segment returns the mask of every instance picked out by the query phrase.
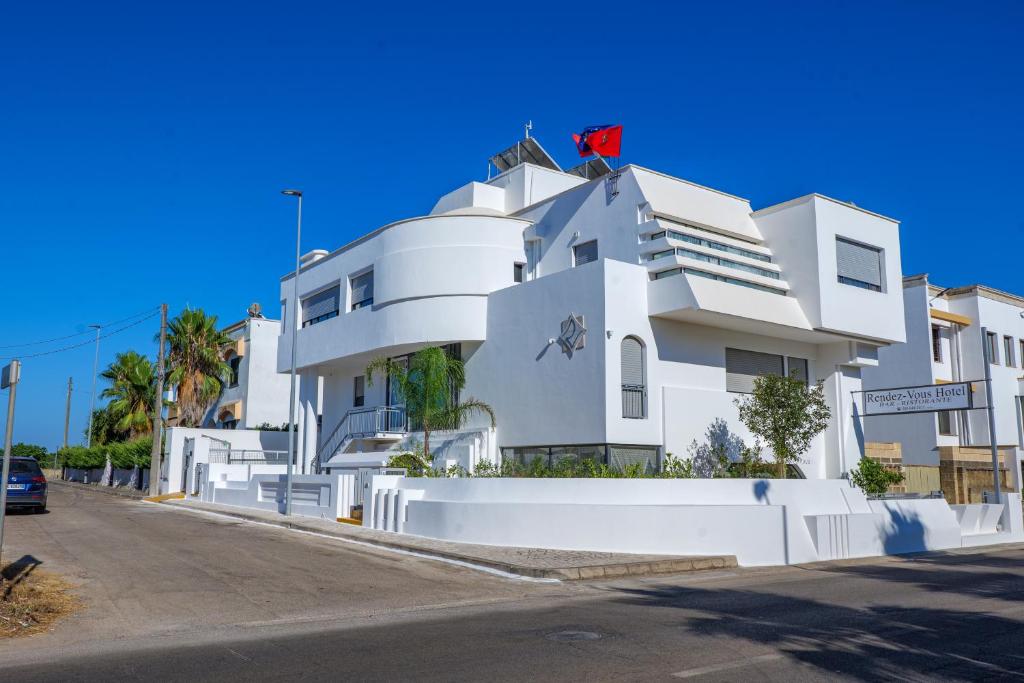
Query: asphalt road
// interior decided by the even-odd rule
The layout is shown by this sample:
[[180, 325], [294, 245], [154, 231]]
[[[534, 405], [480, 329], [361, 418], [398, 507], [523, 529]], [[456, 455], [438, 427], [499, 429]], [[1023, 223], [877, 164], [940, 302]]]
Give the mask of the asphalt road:
[[7, 557], [29, 555], [78, 584], [88, 608], [46, 635], [0, 643], [0, 681], [175, 680], [677, 680], [1024, 680], [1024, 547], [784, 569], [719, 571], [639, 580], [551, 584], [511, 580], [460, 567], [273, 528], [94, 494], [54, 489], [49, 515], [9, 517]]

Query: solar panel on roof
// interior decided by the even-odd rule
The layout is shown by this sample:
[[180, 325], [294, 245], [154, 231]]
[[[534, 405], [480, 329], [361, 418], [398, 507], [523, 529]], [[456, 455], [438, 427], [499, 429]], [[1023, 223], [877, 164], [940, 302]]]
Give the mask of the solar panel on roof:
[[558, 171], [562, 170], [559, 166], [534, 138], [526, 138], [507, 149], [491, 157], [490, 161], [500, 172], [504, 172], [522, 163], [530, 163], [542, 167]]
[[580, 164], [566, 171], [566, 173], [578, 176], [587, 179], [594, 179], [610, 173], [612, 170], [608, 163], [602, 157], [596, 157]]

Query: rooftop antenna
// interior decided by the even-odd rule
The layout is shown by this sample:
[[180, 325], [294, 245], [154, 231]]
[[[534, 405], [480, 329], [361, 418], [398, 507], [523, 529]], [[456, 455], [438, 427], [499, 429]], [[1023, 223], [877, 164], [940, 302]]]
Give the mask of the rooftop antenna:
[[529, 120], [524, 126], [525, 136], [526, 140], [530, 138], [530, 132], [533, 128], [532, 120]]

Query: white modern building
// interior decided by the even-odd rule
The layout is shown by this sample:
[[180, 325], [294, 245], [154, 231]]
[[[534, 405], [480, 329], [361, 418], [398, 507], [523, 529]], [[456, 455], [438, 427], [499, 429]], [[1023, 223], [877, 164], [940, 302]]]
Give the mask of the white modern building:
[[[942, 289], [928, 282], [927, 275], [915, 275], [903, 279], [904, 310], [907, 342], [880, 350], [878, 367], [864, 370], [864, 386], [871, 389], [967, 381], [972, 383], [973, 404], [978, 407], [987, 406], [984, 382], [986, 346], [989, 353], [995, 414], [996, 445], [1017, 450], [1024, 444], [1021, 411], [1024, 387], [1024, 298], [980, 285]], [[990, 447], [991, 441], [987, 412], [982, 409], [865, 418], [864, 427], [868, 441], [901, 442], [904, 464], [938, 466], [940, 447]], [[1015, 476], [1019, 469], [1010, 467]]]
[[[723, 418], [737, 436], [751, 442], [733, 404], [761, 374], [785, 373], [823, 384], [834, 416], [826, 432], [817, 438], [800, 468], [807, 478], [837, 478], [858, 462], [864, 441], [853, 412], [853, 392], [862, 388], [861, 371], [877, 364], [880, 348], [906, 340], [898, 222], [849, 203], [814, 194], [754, 211], [746, 199], [631, 164], [611, 173], [599, 160], [565, 172], [530, 138], [491, 158], [499, 174], [443, 194], [429, 214], [384, 225], [333, 251], [308, 253], [298, 279], [299, 311], [289, 310], [295, 279], [291, 274], [281, 279], [282, 324], [277, 349], [277, 372], [290, 370], [291, 326], [298, 326], [298, 370], [304, 378], [322, 377], [324, 382], [303, 381], [299, 409], [302, 468], [341, 468], [381, 462], [407, 439], [404, 412], [385, 381], [364, 377], [368, 361], [377, 356], [401, 357], [427, 345], [443, 345], [466, 361], [467, 384], [462, 394], [486, 401], [496, 410], [497, 428], [482, 421], [461, 433], [436, 436], [440, 457], [471, 467], [482, 458], [594, 457], [616, 466], [641, 461], [654, 468], [667, 451], [682, 457], [716, 418]], [[316, 405], [323, 403], [323, 437], [315, 432]]]
[[280, 374], [277, 369], [277, 350], [281, 327], [280, 321], [267, 319], [262, 316], [257, 305], [249, 309], [247, 317], [222, 330], [232, 341], [221, 349], [221, 356], [230, 368], [230, 373], [217, 400], [207, 412], [203, 422], [204, 427], [226, 429], [252, 429], [264, 424], [279, 427], [287, 424], [290, 385], [288, 374]]

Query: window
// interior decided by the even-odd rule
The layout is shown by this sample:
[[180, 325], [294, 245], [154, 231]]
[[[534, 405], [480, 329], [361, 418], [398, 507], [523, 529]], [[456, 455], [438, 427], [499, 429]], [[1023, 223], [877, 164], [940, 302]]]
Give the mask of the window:
[[754, 379], [759, 376], [772, 374], [780, 376], [784, 374], [783, 357], [778, 355], [752, 351], [726, 348], [726, 390], [735, 393], [752, 393], [754, 384]]
[[350, 279], [351, 295], [351, 309], [352, 311], [373, 305], [374, 289], [374, 284], [373, 269]]
[[307, 327], [324, 321], [337, 316], [339, 312], [339, 286], [335, 286], [308, 297], [302, 301], [302, 327]]
[[787, 375], [803, 382], [805, 386], [809, 384], [808, 363], [807, 359], [792, 357], [787, 357]]
[[932, 339], [931, 337], [933, 361], [940, 363], [944, 362], [943, 361], [941, 337], [942, 331], [941, 326], [935, 325], [931, 325]]
[[1003, 336], [1004, 352], [1004, 362], [1007, 367], [1015, 367], [1016, 365], [1015, 357], [1014, 340], [1012, 336]]
[[702, 261], [729, 268], [746, 271], [760, 276], [778, 280], [781, 276], [777, 272], [727, 259], [712, 256], [684, 248], [676, 248], [654, 253], [648, 258], [652, 261], [663, 257], [675, 255]]
[[592, 240], [573, 247], [574, 266], [580, 266], [590, 262], [596, 261], [598, 257], [598, 245], [597, 240]]
[[1019, 340], [1020, 359], [1021, 358], [1022, 367], [1024, 367], [1024, 339]]
[[716, 241], [693, 236], [672, 230], [656, 232], [650, 235], [650, 240], [655, 240], [664, 237], [666, 237], [742, 256], [764, 262], [772, 262], [771, 256]]
[[229, 387], [237, 387], [239, 383], [239, 374], [241, 359], [242, 358], [236, 355], [229, 359], [228, 363], [230, 371]]
[[525, 264], [521, 263], [514, 263], [513, 268], [513, 279], [515, 283], [522, 283], [524, 279]]
[[356, 376], [354, 379], [353, 407], [363, 407], [365, 400], [365, 376]]
[[621, 371], [622, 413], [623, 418], [636, 419], [647, 419], [647, 411], [646, 388], [643, 344], [638, 338], [630, 336], [622, 339], [620, 355]]
[[653, 280], [658, 280], [684, 273], [704, 278], [728, 283], [778, 295], [786, 296], [786, 291], [760, 284], [716, 274], [709, 273], [698, 269], [678, 267], [656, 272], [652, 276]]
[[738, 349], [726, 348], [726, 390], [735, 393], [749, 393], [753, 391], [754, 379], [759, 376], [767, 375], [788, 376], [794, 378], [809, 385], [809, 361], [803, 358], [793, 357], [784, 357], [780, 355]]
[[949, 436], [956, 434], [954, 426], [953, 411], [939, 411], [937, 413], [938, 429], [940, 434]]
[[989, 360], [990, 364], [999, 364], [999, 360], [998, 337], [996, 333], [992, 332], [987, 332], [987, 346], [989, 354]]
[[837, 236], [836, 244], [838, 281], [844, 284], [880, 292], [882, 288], [882, 254], [880, 249], [850, 241]]

